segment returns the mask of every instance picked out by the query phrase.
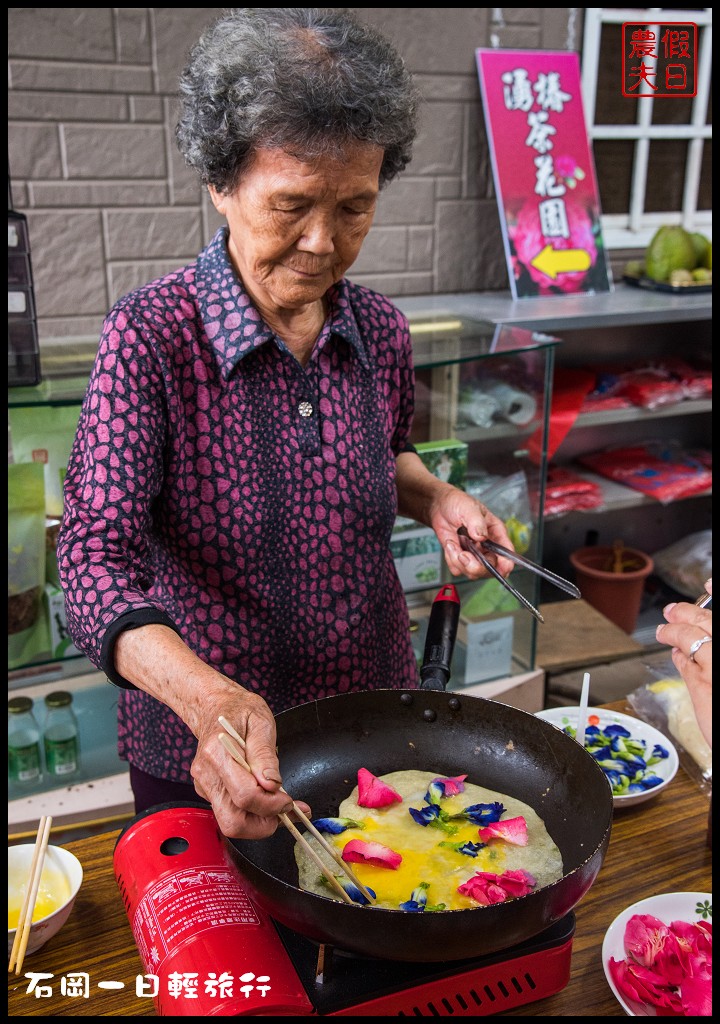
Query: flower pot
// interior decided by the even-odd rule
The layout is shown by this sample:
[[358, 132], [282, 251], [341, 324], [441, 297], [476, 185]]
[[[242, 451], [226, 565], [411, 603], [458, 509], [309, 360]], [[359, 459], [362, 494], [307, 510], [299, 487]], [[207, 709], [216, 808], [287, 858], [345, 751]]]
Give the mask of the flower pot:
[[570, 554], [570, 560], [575, 570], [576, 581], [584, 600], [625, 632], [631, 634], [635, 627], [639, 613], [645, 580], [653, 570], [654, 564], [650, 556], [636, 549], [622, 548], [623, 571], [613, 571], [615, 548], [608, 546], [591, 546], [578, 549]]

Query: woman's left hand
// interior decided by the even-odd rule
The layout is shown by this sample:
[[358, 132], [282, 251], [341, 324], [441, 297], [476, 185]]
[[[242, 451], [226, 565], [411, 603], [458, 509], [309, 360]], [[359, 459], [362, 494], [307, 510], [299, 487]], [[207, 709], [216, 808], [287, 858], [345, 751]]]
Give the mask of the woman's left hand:
[[[478, 559], [461, 547], [457, 532], [459, 527], [465, 526], [471, 540], [480, 543], [485, 539], [489, 539], [510, 549], [514, 549], [504, 522], [488, 510], [482, 502], [458, 488], [448, 486], [435, 502], [431, 511], [431, 524], [442, 546], [448, 567], [454, 576], [463, 575], [471, 579], [481, 579], [489, 575]], [[508, 577], [515, 564], [507, 558], [487, 552], [486, 557], [492, 562], [503, 577]]]

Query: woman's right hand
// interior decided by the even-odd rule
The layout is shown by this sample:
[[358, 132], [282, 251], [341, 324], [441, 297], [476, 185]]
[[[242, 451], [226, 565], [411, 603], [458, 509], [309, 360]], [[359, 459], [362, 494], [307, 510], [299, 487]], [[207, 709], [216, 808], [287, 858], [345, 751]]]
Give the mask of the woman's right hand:
[[[177, 633], [165, 625], [152, 623], [121, 632], [115, 643], [114, 656], [116, 670], [123, 677], [172, 709], [188, 727], [198, 741], [198, 748], [190, 769], [196, 791], [211, 804], [222, 833], [231, 838], [263, 838], [272, 835], [278, 826], [278, 814], [292, 810], [292, 800], [281, 788], [281, 778], [276, 750], [276, 729], [273, 714], [263, 699], [203, 662], [188, 648]], [[244, 758], [252, 768], [250, 772], [233, 760], [217, 737], [224, 730], [217, 719], [224, 716], [246, 743]], [[299, 804], [304, 812], [310, 812], [306, 804]]]
[[[208, 710], [201, 727], [197, 731], [198, 749], [190, 770], [198, 794], [210, 802], [222, 833], [231, 838], [258, 839], [271, 836], [279, 825], [278, 814], [292, 812], [292, 798], [281, 789], [282, 781], [276, 749], [276, 730], [274, 717], [264, 699], [234, 684], [233, 690], [208, 700]], [[217, 719], [224, 716], [245, 742], [244, 758], [251, 768], [250, 773], [233, 759], [218, 738], [223, 729]], [[309, 806], [299, 801], [300, 808], [307, 814], [311, 813]]]

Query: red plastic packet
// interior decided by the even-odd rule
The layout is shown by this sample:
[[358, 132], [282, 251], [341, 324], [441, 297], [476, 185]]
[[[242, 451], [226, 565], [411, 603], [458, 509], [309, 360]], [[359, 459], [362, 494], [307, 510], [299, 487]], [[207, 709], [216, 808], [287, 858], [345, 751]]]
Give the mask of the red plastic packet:
[[689, 453], [676, 446], [647, 445], [620, 447], [579, 457], [580, 463], [603, 476], [654, 498], [664, 504], [704, 492], [712, 487], [712, 473], [709, 453], [700, 452]]
[[551, 465], [548, 469], [546, 484], [544, 513], [546, 518], [571, 512], [595, 509], [603, 505], [604, 501], [602, 490], [598, 484], [588, 480], [564, 466]]

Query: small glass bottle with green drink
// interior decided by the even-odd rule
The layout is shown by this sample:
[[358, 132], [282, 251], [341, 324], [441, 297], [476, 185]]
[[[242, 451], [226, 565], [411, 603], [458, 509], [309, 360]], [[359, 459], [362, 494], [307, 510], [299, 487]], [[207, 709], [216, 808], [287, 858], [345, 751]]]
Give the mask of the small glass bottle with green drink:
[[40, 730], [33, 713], [33, 700], [25, 695], [8, 699], [8, 777], [11, 782], [23, 785], [38, 783], [42, 776], [41, 759]]
[[72, 707], [72, 695], [66, 691], [56, 691], [45, 696], [46, 716], [44, 727], [44, 739], [45, 763], [48, 774], [54, 778], [65, 778], [76, 774], [80, 767], [79, 732], [77, 720]]

